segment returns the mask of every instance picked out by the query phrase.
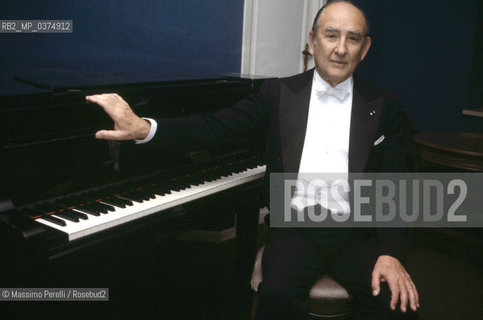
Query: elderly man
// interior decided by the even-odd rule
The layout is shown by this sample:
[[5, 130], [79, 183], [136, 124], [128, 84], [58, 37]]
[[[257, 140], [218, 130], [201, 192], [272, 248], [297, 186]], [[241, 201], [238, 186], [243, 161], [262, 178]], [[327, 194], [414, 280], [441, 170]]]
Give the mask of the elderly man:
[[[201, 144], [214, 144], [236, 140], [249, 133], [264, 133], [267, 137], [268, 173], [273, 172], [396, 172], [404, 169], [404, 159], [400, 145], [400, 111], [398, 102], [392, 95], [370, 84], [353, 74], [356, 68], [366, 55], [371, 45], [365, 13], [349, 1], [332, 1], [317, 13], [310, 35], [310, 48], [315, 60], [316, 69], [292, 77], [268, 81], [262, 87], [259, 93], [228, 108], [210, 115], [197, 115], [176, 119], [140, 119], [122, 98], [114, 94], [87, 96], [87, 100], [101, 106], [115, 122], [115, 130], [102, 130], [96, 133], [96, 139], [135, 140], [167, 148]], [[406, 235], [404, 230], [384, 229], [372, 230], [360, 228], [273, 228], [270, 233], [262, 261], [263, 281], [259, 287], [258, 319], [302, 319], [307, 315], [309, 289], [321, 272], [329, 272], [352, 294], [362, 319], [387, 319], [413, 315], [419, 306], [418, 292], [403, 264]], [[381, 282], [386, 282], [388, 287], [380, 286]], [[298, 194], [302, 199], [308, 195]]]

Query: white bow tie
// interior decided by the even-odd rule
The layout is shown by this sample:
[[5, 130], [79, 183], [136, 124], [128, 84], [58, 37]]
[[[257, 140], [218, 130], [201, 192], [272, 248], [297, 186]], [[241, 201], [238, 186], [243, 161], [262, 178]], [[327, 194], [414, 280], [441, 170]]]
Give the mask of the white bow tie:
[[345, 99], [349, 94], [349, 92], [343, 89], [330, 87], [328, 88], [317, 89], [317, 95], [319, 99], [325, 96], [326, 95], [331, 95], [335, 97], [341, 101], [345, 100]]

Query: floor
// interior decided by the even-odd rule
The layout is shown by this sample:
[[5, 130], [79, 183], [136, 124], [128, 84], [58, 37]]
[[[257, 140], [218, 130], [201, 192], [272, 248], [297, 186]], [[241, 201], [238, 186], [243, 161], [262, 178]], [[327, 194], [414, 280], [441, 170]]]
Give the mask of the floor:
[[[189, 241], [178, 241], [168, 236], [148, 237], [114, 245], [107, 251], [103, 248], [95, 248], [61, 263], [51, 265], [47, 271], [50, 280], [32, 282], [32, 286], [63, 287], [109, 287], [109, 302], [71, 302], [65, 303], [45, 302], [26, 302], [22, 303], [4, 302], [0, 304], [2, 319], [217, 319], [247, 320], [250, 309], [251, 299], [247, 282], [242, 282], [236, 275], [234, 240], [218, 244]], [[431, 231], [416, 230], [408, 257], [408, 267], [419, 290], [421, 298], [420, 320], [483, 319], [483, 276], [481, 243], [471, 244], [458, 238]]]

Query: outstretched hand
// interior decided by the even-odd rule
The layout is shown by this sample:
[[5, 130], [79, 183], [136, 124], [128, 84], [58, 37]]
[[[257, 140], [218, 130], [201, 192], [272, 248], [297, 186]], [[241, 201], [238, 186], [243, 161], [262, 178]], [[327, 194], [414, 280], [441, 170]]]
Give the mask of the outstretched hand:
[[398, 259], [392, 257], [387, 255], [380, 255], [372, 272], [372, 283], [373, 295], [376, 296], [380, 293], [380, 282], [387, 282], [388, 285], [391, 292], [391, 297], [390, 306], [392, 310], [395, 310], [398, 301], [400, 298], [400, 308], [402, 312], [406, 312], [406, 308], [409, 300], [410, 308], [415, 312], [419, 306], [419, 298], [417, 290], [410, 276]]
[[97, 139], [118, 140], [144, 139], [148, 136], [150, 129], [150, 122], [140, 118], [133, 111], [126, 101], [116, 94], [101, 94], [97, 95], [86, 96], [86, 101], [98, 104], [110, 116], [114, 123], [114, 130], [101, 130], [97, 132], [95, 136]]

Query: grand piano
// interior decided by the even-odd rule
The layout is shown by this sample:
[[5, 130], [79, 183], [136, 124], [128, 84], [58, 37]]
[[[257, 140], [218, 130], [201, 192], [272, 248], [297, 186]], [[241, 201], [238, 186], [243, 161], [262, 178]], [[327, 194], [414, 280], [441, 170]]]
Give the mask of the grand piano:
[[162, 78], [151, 76], [132, 79], [117, 75], [103, 76], [100, 80], [91, 76], [73, 80], [71, 74], [32, 74], [17, 77], [17, 81], [43, 90], [35, 94], [5, 95], [0, 97], [1, 159], [2, 177], [0, 199], [0, 222], [2, 285], [18, 285], [19, 279], [33, 271], [28, 266], [46, 264], [61, 258], [78, 254], [87, 248], [118, 240], [132, 235], [159, 231], [159, 227], [195, 208], [207, 199], [228, 204], [226, 210], [237, 214], [237, 247], [240, 269], [248, 274], [254, 253], [259, 206], [257, 195], [260, 181], [265, 171], [264, 146], [263, 137], [253, 137], [239, 143], [208, 148], [201, 146], [195, 150], [154, 150], [148, 145], [137, 145], [132, 142], [99, 141], [93, 137], [98, 129], [112, 127], [112, 122], [98, 105], [86, 103], [84, 96], [97, 93], [116, 92], [126, 99], [137, 114], [147, 117], [177, 117], [196, 112], [210, 112], [229, 106], [258, 89], [264, 79], [236, 76], [198, 76], [187, 80], [182, 77]]

